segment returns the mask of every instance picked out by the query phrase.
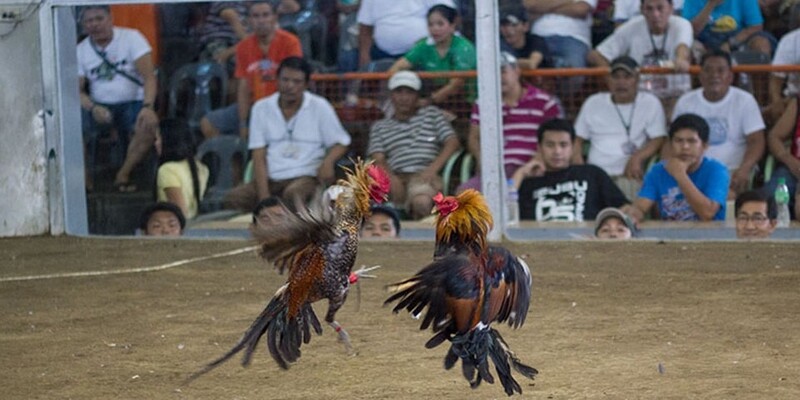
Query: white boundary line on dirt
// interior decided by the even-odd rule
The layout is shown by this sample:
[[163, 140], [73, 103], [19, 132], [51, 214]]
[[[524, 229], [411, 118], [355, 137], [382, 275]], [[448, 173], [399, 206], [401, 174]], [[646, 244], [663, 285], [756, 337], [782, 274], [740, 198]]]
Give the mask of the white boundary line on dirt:
[[0, 282], [24, 281], [35, 280], [82, 277], [111, 275], [160, 271], [191, 263], [212, 259], [236, 255], [255, 250], [260, 246], [250, 246], [226, 252], [181, 260], [156, 266], [102, 271], [91, 271], [51, 274], [0, 278]]

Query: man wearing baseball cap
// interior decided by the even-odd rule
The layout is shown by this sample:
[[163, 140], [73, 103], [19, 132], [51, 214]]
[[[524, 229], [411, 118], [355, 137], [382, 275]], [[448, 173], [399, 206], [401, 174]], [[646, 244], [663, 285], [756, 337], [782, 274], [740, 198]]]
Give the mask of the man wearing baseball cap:
[[367, 155], [390, 174], [391, 186], [389, 200], [399, 207], [405, 208], [406, 213], [413, 219], [421, 219], [428, 215], [433, 206], [432, 198], [437, 192], [442, 190], [442, 182], [439, 172], [451, 155], [460, 148], [460, 143], [452, 127], [438, 107], [431, 105], [419, 107], [420, 92], [422, 83], [418, 75], [411, 71], [397, 71], [389, 80], [390, 98], [394, 111], [393, 115], [378, 121], [371, 127]]
[[598, 166], [606, 172], [629, 199], [634, 199], [639, 191], [648, 161], [659, 152], [665, 140], [666, 132], [665, 115], [662, 104], [656, 96], [648, 92], [638, 90], [639, 73], [636, 61], [627, 56], [621, 56], [611, 61], [610, 73], [607, 78], [608, 91], [594, 94], [583, 103], [575, 123], [576, 137], [575, 148], [582, 149], [585, 141], [591, 143], [586, 161], [581, 151], [573, 152], [573, 164], [579, 165], [585, 162]]
[[501, 14], [500, 21], [501, 43], [501, 50], [509, 53], [515, 56], [521, 69], [535, 69], [541, 66], [546, 66], [545, 62], [548, 54], [547, 47], [544, 39], [530, 32], [530, 24], [528, 20], [527, 13], [523, 10], [510, 10]]

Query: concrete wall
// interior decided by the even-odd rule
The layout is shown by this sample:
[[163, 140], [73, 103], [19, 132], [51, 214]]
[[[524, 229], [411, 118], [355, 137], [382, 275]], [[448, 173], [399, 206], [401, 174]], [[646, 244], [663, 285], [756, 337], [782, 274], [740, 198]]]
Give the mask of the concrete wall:
[[[42, 59], [38, 13], [34, 12], [11, 31], [13, 23], [0, 22], [0, 188], [3, 200], [0, 206], [0, 236], [14, 236], [43, 234], [50, 232], [50, 217], [47, 190], [47, 170], [44, 126], [41, 111], [43, 107]], [[0, 9], [9, 4], [0, 1]]]

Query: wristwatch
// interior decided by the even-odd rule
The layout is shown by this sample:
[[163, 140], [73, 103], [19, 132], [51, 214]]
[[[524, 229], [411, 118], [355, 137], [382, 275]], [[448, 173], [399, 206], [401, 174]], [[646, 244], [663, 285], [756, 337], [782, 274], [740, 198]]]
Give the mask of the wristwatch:
[[154, 104], [152, 102], [142, 103], [142, 108], [147, 108], [154, 109]]

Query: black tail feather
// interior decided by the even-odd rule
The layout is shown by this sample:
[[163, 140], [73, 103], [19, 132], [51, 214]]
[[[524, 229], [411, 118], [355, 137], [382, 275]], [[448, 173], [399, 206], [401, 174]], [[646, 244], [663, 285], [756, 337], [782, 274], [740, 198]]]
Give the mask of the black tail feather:
[[299, 359], [301, 343], [309, 343], [311, 327], [318, 335], [322, 333], [322, 327], [311, 306], [305, 304], [296, 318], [287, 319], [287, 306], [282, 293], [278, 293], [268, 304], [251, 325], [240, 340], [227, 352], [190, 376], [185, 382], [186, 384], [201, 376], [227, 361], [238, 353], [243, 351], [242, 364], [243, 368], [249, 366], [256, 348], [262, 336], [266, 333], [266, 338], [268, 349], [272, 357], [282, 369], [288, 369], [289, 364]]
[[[462, 362], [462, 374], [473, 389], [478, 387], [482, 381], [494, 384], [494, 378], [489, 369], [489, 361], [490, 357], [500, 382], [506, 394], [510, 396], [516, 393], [522, 393], [521, 385], [513, 378], [511, 371], [512, 368], [529, 379], [534, 379], [539, 372], [534, 368], [522, 363], [510, 349], [499, 333], [493, 328], [475, 330], [465, 334], [456, 335], [450, 338], [452, 344], [444, 360], [444, 369], [451, 369], [460, 358]], [[434, 343], [434, 347], [450, 335], [442, 335], [447, 331], [442, 331], [429, 340], [428, 344]]]

